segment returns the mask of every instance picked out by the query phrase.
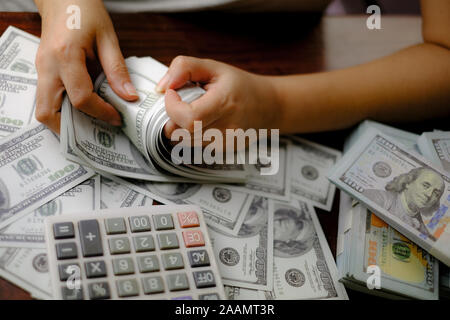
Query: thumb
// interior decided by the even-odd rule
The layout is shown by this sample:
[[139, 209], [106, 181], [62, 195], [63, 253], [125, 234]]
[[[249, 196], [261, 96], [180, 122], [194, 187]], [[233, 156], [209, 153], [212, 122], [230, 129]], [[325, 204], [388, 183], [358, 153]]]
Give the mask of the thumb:
[[108, 81], [114, 92], [124, 99], [130, 101], [134, 101], [139, 97], [130, 79], [128, 71], [122, 54], [119, 45], [118, 40], [114, 32], [109, 33], [104, 33], [97, 37], [97, 41], [98, 55], [102, 66]]
[[205, 83], [210, 82], [217, 74], [217, 70], [221, 64], [213, 60], [182, 56], [177, 56], [172, 62], [167, 72], [157, 85], [156, 90], [159, 92], [164, 92], [168, 89], [177, 89], [184, 86], [188, 81]]

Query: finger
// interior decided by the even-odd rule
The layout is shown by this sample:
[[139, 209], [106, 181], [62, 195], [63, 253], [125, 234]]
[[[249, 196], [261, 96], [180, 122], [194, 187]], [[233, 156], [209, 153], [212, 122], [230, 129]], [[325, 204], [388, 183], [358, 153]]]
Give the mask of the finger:
[[168, 89], [176, 89], [181, 87], [189, 81], [198, 82], [208, 82], [216, 76], [217, 70], [221, 64], [215, 61], [183, 56], [177, 56], [172, 62], [165, 76], [161, 79], [156, 88], [157, 92], [163, 92]]
[[36, 105], [35, 116], [38, 121], [44, 124], [54, 132], [59, 134], [60, 130], [61, 107], [63, 98], [64, 87], [60, 79], [55, 75], [42, 75], [41, 72], [38, 78], [36, 98]]
[[93, 85], [85, 64], [84, 54], [80, 53], [73, 55], [70, 60], [62, 63], [61, 74], [61, 78], [63, 82], [70, 100], [73, 106], [87, 114], [116, 126], [121, 125], [121, 119], [119, 113], [110, 104], [106, 102], [95, 93], [93, 91]]
[[126, 100], [131, 101], [138, 99], [138, 95], [135, 88], [132, 83], [122, 54], [119, 45], [117, 37], [114, 32], [107, 33], [105, 32], [97, 38], [97, 42], [98, 56], [108, 81], [115, 93]]
[[[195, 140], [192, 134], [187, 139], [182, 138], [177, 140], [172, 141], [172, 135], [176, 129], [182, 129], [171, 120], [169, 120], [166, 124], [164, 128], [164, 133], [166, 138], [170, 140], [171, 145], [175, 145], [180, 144], [184, 146], [198, 146], [200, 145], [204, 147], [215, 141], [215, 137], [208, 141], [202, 134], [200, 140]], [[224, 147], [226, 144], [226, 137], [224, 133], [226, 129], [218, 127], [219, 123], [215, 122], [209, 126], [201, 128], [204, 134], [206, 132], [210, 129], [215, 129], [221, 131], [221, 142]]]
[[172, 120], [170, 120], [165, 124], [164, 129], [164, 134], [166, 138], [171, 139], [172, 134], [176, 129], [181, 128]]
[[172, 120], [179, 126], [192, 132], [194, 127], [194, 121], [202, 121], [202, 126], [207, 126], [223, 116], [225, 108], [222, 107], [224, 104], [221, 93], [214, 89], [210, 89], [201, 97], [189, 104], [181, 100], [180, 96], [173, 90], [169, 89], [166, 93], [165, 100], [166, 111], [170, 118]]

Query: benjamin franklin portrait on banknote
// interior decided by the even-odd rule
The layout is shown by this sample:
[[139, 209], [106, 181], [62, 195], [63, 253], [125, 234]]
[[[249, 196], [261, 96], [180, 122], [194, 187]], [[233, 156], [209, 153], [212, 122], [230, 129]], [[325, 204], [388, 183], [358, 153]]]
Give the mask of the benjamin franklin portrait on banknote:
[[440, 175], [431, 169], [421, 167], [410, 170], [409, 172], [397, 176], [387, 183], [384, 190], [374, 189], [368, 189], [363, 192], [364, 195], [403, 221], [431, 239], [436, 240], [434, 236], [430, 234], [423, 221], [422, 216], [429, 217], [438, 210], [445, 187], [444, 181]]
[[274, 256], [290, 258], [303, 255], [312, 249], [314, 241], [316, 236], [313, 223], [308, 214], [302, 210], [289, 206], [285, 206], [274, 211]]
[[267, 225], [268, 213], [268, 198], [256, 196], [251, 205], [247, 214], [246, 213], [245, 219], [238, 233], [238, 237], [251, 237], [259, 233], [261, 229]]

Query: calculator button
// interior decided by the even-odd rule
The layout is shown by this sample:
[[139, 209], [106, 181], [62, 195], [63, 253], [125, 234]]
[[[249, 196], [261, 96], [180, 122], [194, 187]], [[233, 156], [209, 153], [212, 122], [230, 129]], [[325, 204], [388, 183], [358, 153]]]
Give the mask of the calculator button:
[[108, 240], [109, 244], [109, 247], [111, 254], [119, 254], [130, 253], [130, 243], [128, 238], [122, 237], [120, 238], [111, 238]]
[[105, 225], [106, 233], [109, 235], [126, 233], [127, 231], [125, 221], [123, 218], [111, 218], [105, 220]]
[[214, 275], [212, 271], [211, 270], [207, 270], [205, 271], [201, 271], [193, 272], [194, 280], [195, 283], [197, 288], [203, 288], [212, 287], [216, 286]]
[[79, 221], [78, 225], [79, 229], [81, 246], [84, 257], [99, 256], [103, 254], [103, 251], [98, 222], [97, 220], [92, 219], [90, 220], [83, 220]]
[[171, 214], [160, 214], [158, 215], [154, 215], [153, 218], [156, 231], [157, 230], [165, 230], [174, 229], [174, 226]]
[[183, 236], [184, 242], [186, 247], [195, 247], [204, 246], [205, 242], [201, 230], [186, 230], [188, 231], [183, 231]]
[[178, 236], [174, 233], [161, 233], [163, 234], [158, 234], [158, 236], [159, 246], [161, 250], [165, 250], [170, 249], [179, 248], [179, 243], [177, 237]]
[[190, 211], [192, 212], [181, 212], [177, 213], [178, 218], [181, 228], [198, 227], [199, 225], [199, 219], [197, 213], [194, 211]]
[[137, 258], [138, 266], [140, 272], [143, 273], [158, 271], [160, 270], [158, 259], [156, 255], [150, 255], [146, 256], [140, 256]]
[[65, 300], [83, 300], [83, 293], [82, 288], [76, 289], [78, 288], [70, 289], [64, 285], [62, 288], [61, 286], [62, 299]]
[[133, 232], [140, 232], [151, 231], [151, 229], [150, 220], [148, 216], [132, 216], [134, 217], [129, 217], [129, 221], [131, 230]]
[[113, 259], [112, 261], [113, 267], [113, 271], [115, 275], [121, 275], [132, 274], [135, 272], [134, 268], [134, 264], [132, 258], [121, 258], [117, 259]]
[[178, 269], [184, 268], [184, 265], [182, 255], [179, 253], [166, 253], [161, 256], [163, 264], [165, 270], [169, 270]]
[[79, 277], [81, 273], [80, 272], [80, 268], [78, 264], [76, 263], [69, 263], [67, 264], [60, 264], [58, 267], [59, 271], [59, 275], [60, 281], [66, 281], [70, 276], [74, 275]]
[[53, 226], [54, 238], [57, 239], [61, 239], [74, 238], [75, 234], [74, 233], [74, 226], [72, 222], [64, 222], [62, 223], [55, 223]]
[[90, 262], [85, 262], [85, 267], [87, 279], [88, 278], [106, 277], [107, 274], [106, 269], [106, 265], [104, 261], [88, 261]]
[[162, 278], [159, 276], [153, 276], [155, 277], [150, 277], [142, 278], [142, 282], [143, 288], [145, 294], [151, 294], [160, 293], [164, 292], [164, 287]]
[[193, 300], [192, 296], [182, 296], [178, 297], [175, 297], [170, 300]]
[[59, 260], [64, 259], [68, 259], [77, 258], [77, 248], [75, 243], [73, 242], [67, 242], [65, 243], [57, 243], [56, 246], [57, 259]]
[[167, 281], [168, 285], [170, 291], [174, 291], [185, 290], [189, 289], [189, 285], [187, 276], [183, 273], [178, 273], [180, 274], [170, 274], [166, 276]]
[[137, 236], [133, 238], [134, 246], [136, 252], [142, 252], [151, 251], [155, 250], [155, 244], [153, 238], [153, 236], [149, 235], [145, 235], [147, 236]]
[[210, 264], [209, 258], [208, 254], [206, 250], [193, 250], [188, 252], [188, 257], [190, 264], [191, 267], [196, 267], [209, 266]]
[[136, 280], [134, 279], [127, 279], [125, 280], [117, 280], [116, 283], [118, 293], [119, 297], [123, 297], [136, 296], [139, 294], [138, 284]]
[[110, 297], [110, 291], [109, 286], [107, 282], [101, 282], [97, 283], [91, 283], [88, 285], [89, 297], [89, 298], [93, 300], [102, 299], [109, 299]]
[[216, 293], [210, 293], [208, 294], [202, 294], [198, 296], [198, 299], [201, 300], [219, 300], [220, 298], [218, 294]]

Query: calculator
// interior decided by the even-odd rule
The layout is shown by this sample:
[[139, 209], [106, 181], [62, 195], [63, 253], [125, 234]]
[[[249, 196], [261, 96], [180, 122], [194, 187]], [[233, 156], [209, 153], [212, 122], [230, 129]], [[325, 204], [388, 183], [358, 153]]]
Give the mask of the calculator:
[[54, 299], [74, 300], [107, 299], [159, 299], [188, 300], [195, 299], [202, 300], [225, 299], [224, 289], [218, 269], [202, 211], [198, 206], [186, 205], [157, 205], [152, 207], [109, 209], [99, 211], [47, 217], [45, 221], [45, 230], [49, 269]]

